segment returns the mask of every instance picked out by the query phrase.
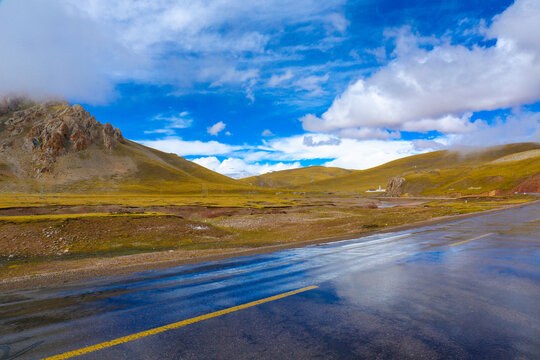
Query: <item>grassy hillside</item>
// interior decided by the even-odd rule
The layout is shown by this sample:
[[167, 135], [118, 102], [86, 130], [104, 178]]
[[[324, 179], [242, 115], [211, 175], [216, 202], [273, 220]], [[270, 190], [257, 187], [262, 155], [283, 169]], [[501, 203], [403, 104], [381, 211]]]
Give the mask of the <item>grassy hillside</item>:
[[331, 179], [352, 173], [353, 171], [334, 167], [314, 166], [309, 167], [273, 172], [258, 176], [255, 176], [242, 179], [246, 183], [256, 186], [276, 188], [290, 188], [299, 187], [324, 180]]
[[[248, 187], [242, 183], [214, 172], [178, 156], [161, 152], [130, 141], [125, 142], [110, 152], [106, 152], [95, 145], [80, 152], [59, 157], [50, 174], [46, 174], [42, 177], [46, 192], [108, 192], [112, 191], [129, 192], [144, 192], [185, 193], [218, 190], [240, 190]], [[31, 192], [40, 191], [41, 179], [19, 176], [12, 170], [19, 164], [0, 164], [0, 190]]]
[[[100, 192], [155, 193], [169, 194], [180, 193], [196, 193], [200, 194], [209, 191], [246, 191], [249, 187], [238, 181], [212, 171], [187, 160], [174, 154], [165, 153], [152, 149], [131, 141], [126, 141], [126, 144], [120, 145], [109, 154], [105, 154], [99, 151], [88, 154], [88, 159], [78, 165], [75, 171], [90, 167], [97, 162], [106, 163], [112, 157], [116, 157], [114, 162], [117, 170], [122, 162], [128, 163], [123, 170], [115, 173], [109, 172], [105, 174], [61, 184], [48, 183], [48, 191], [53, 192], [79, 192], [83, 191]], [[60, 162], [57, 167], [63, 167], [63, 161], [71, 160], [67, 158]]]
[[[349, 174], [296, 186], [309, 191], [328, 191], [342, 193], [350, 192], [363, 194], [368, 189], [376, 188], [380, 185], [384, 188], [391, 177], [398, 175], [405, 177], [406, 181], [404, 191], [410, 195], [471, 194], [475, 194], [497, 189], [505, 191], [510, 191], [526, 179], [540, 173], [540, 143], [519, 143], [497, 146], [478, 150], [466, 149], [458, 151], [443, 150], [399, 159], [367, 170], [353, 171]], [[278, 178], [283, 183], [287, 182], [287, 172], [283, 171], [264, 175], [258, 177], [259, 179], [267, 177]], [[311, 176], [306, 168], [305, 178]], [[269, 186], [262, 181], [257, 184], [263, 186]]]
[[499, 146], [478, 150], [440, 151], [399, 159], [371, 169], [356, 171], [318, 166], [274, 172], [238, 181], [212, 171], [176, 155], [155, 150], [123, 138], [120, 131], [109, 124], [100, 124], [80, 106], [63, 103], [47, 103], [39, 104], [21, 103], [17, 111], [0, 114], [0, 192], [36, 194], [42, 191], [49, 194], [99, 194], [118, 196], [125, 194], [182, 194], [204, 196], [209, 192], [222, 195], [231, 194], [246, 196], [255, 192], [275, 197], [275, 189], [296, 189], [302, 191], [314, 191], [365, 194], [366, 189], [384, 187], [392, 176], [400, 175], [407, 179], [403, 191], [411, 195], [476, 194], [493, 190], [530, 192], [535, 190], [540, 182], [540, 143], [524, 143]]

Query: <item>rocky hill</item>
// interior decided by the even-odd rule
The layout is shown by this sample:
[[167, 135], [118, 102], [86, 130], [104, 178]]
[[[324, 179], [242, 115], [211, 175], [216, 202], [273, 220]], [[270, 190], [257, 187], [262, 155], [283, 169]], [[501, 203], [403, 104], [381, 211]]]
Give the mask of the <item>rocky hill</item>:
[[80, 105], [72, 105], [62, 101], [50, 101], [42, 103], [34, 103], [21, 98], [13, 98], [0, 101], [0, 191], [33, 191], [43, 183], [52, 191], [100, 191], [104, 190], [159, 191], [164, 187], [170, 191], [200, 191], [202, 183], [212, 187], [234, 187], [243, 185], [230, 178], [211, 171], [175, 155], [160, 152], [125, 139], [120, 130], [109, 124], [100, 123]]
[[32, 154], [30, 166], [34, 176], [38, 177], [42, 174], [51, 172], [51, 168], [59, 156], [86, 150], [91, 144], [99, 144], [106, 150], [112, 150], [119, 143], [126, 143], [119, 129], [115, 128], [110, 124], [101, 124], [79, 105], [70, 106], [66, 103], [49, 102], [42, 104], [36, 104], [25, 109], [12, 112], [8, 118], [3, 121], [4, 129], [0, 149], [3, 153], [14, 154], [21, 152]]

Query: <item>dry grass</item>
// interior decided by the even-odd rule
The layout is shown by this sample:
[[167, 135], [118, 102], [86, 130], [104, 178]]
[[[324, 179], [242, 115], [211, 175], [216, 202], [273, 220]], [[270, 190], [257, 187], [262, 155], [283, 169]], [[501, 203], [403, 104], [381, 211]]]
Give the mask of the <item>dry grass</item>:
[[95, 213], [73, 214], [58, 214], [36, 215], [10, 216], [0, 216], [0, 225], [8, 223], [20, 224], [32, 222], [37, 222], [54, 221], [59, 220], [61, 221], [71, 219], [78, 219], [96, 217], [148, 217], [168, 215], [168, 214], [156, 212], [146, 212], [142, 213]]
[[272, 172], [258, 176], [255, 176], [242, 179], [242, 181], [251, 185], [263, 187], [280, 188], [296, 188], [300, 187], [324, 180], [335, 178], [352, 173], [353, 171], [340, 168], [319, 166], [308, 167]]
[[[497, 189], [508, 191], [515, 187], [519, 181], [540, 172], [540, 158], [537, 154], [540, 144], [536, 143], [520, 143], [493, 147], [475, 151], [438, 151], [399, 159], [367, 170], [355, 171], [349, 174], [325, 179], [311, 183], [307, 182], [297, 186], [294, 180], [296, 175], [292, 170], [288, 171], [275, 172], [257, 177], [257, 185], [272, 187], [276, 187], [272, 181], [276, 178], [277, 187], [286, 184], [301, 191], [330, 191], [335, 193], [364, 194], [366, 190], [376, 188], [380, 185], [383, 189], [391, 177], [397, 175], [403, 176], [407, 179], [405, 191], [410, 195], [440, 196], [461, 193], [462, 195], [475, 194]], [[309, 168], [295, 170], [302, 173], [302, 177], [306, 179], [310, 177]], [[496, 161], [501, 158], [505, 161]]]
[[44, 267], [40, 264], [52, 262], [56, 271], [64, 269], [63, 262], [72, 266], [76, 260], [109, 258], [123, 255], [170, 251], [180, 254], [187, 251], [193, 257], [197, 253], [228, 251], [232, 249], [251, 249], [271, 245], [292, 243], [329, 237], [358, 234], [442, 216], [453, 215], [485, 210], [530, 200], [525, 198], [471, 199], [400, 203], [396, 206], [388, 208], [373, 208], [373, 200], [347, 197], [306, 197], [298, 199], [299, 205], [267, 209], [262, 211], [238, 212], [238, 208], [223, 209], [216, 212], [217, 217], [211, 216], [204, 209], [196, 212], [197, 216], [188, 219], [181, 216], [148, 211], [142, 214], [112, 214], [108, 213], [7, 216], [0, 218], [0, 277], [7, 277]]
[[259, 192], [252, 191], [240, 192], [210, 192], [206, 194], [199, 192], [191, 194], [127, 193], [129, 192], [84, 194], [78, 193], [68, 193], [46, 194], [41, 198], [40, 194], [15, 193], [1, 194], [0, 199], [0, 208], [57, 205], [92, 205], [115, 204], [129, 206], [201, 205], [231, 207], [237, 206], [242, 207], [284, 206], [297, 204], [307, 197], [284, 191], [277, 195], [275, 190], [266, 190]]

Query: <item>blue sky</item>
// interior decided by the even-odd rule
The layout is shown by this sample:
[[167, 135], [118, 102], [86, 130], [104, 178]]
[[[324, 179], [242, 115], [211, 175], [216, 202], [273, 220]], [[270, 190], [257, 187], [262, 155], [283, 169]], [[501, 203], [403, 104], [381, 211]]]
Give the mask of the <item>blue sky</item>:
[[207, 167], [235, 178], [301, 166], [320, 165], [362, 169], [401, 157], [428, 151], [465, 146], [480, 146], [523, 141], [540, 141], [540, 38], [540, 0], [496, 1], [353, 1], [331, 0], [263, 1], [251, 2], [224, 0], [198, 1], [54, 0], [6, 0], [0, 1], [0, 94], [24, 93], [34, 97], [61, 96], [85, 106], [99, 121], [113, 123], [128, 138], [164, 151], [174, 152]]

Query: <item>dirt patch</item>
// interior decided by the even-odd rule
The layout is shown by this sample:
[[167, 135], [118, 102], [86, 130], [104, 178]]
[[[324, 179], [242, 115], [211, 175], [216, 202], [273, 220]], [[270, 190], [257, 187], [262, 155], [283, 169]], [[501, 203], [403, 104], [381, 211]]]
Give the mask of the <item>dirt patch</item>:
[[224, 207], [192, 206], [167, 206], [145, 207], [131, 207], [115, 205], [97, 205], [95, 206], [54, 206], [32, 207], [16, 207], [0, 209], [0, 216], [40, 215], [57, 214], [75, 214], [98, 213], [139, 213], [149, 211], [165, 213], [177, 215], [190, 219], [212, 218], [222, 216], [228, 216], [252, 214], [272, 214], [285, 212], [284, 208], [246, 208]]
[[495, 176], [487, 177], [486, 176], [485, 181], [488, 183], [500, 183], [505, 181], [504, 177], [500, 175]]
[[178, 215], [188, 219], [202, 219], [228, 216], [247, 215], [276, 214], [285, 214], [293, 208], [295, 209], [310, 208], [318, 206], [335, 206], [342, 207], [347, 206], [361, 208], [376, 208], [381, 205], [381, 201], [372, 199], [355, 198], [351, 199], [334, 199], [331, 201], [326, 201], [315, 198], [307, 201], [302, 205], [258, 207], [229, 207], [207, 206], [162, 206], [140, 207], [113, 205], [99, 205], [89, 206], [85, 205], [65, 206], [51, 206], [20, 207], [0, 208], [0, 216], [42, 215], [51, 214], [74, 214], [97, 213], [138, 213], [150, 211]]
[[275, 214], [285, 214], [288, 210], [282, 207], [276, 208], [272, 207], [268, 208], [242, 208], [220, 207], [187, 206], [176, 207], [170, 206], [165, 206], [163, 207], [152, 207], [152, 211], [168, 213], [179, 215], [187, 219], [205, 219], [229, 216], [248, 215]]
[[536, 174], [528, 178], [521, 182], [518, 186], [513, 189], [514, 192], [523, 193], [540, 193], [540, 173], [536, 173]]
[[86, 256], [104, 254], [114, 254], [118, 255], [123, 253], [160, 250], [194, 246], [202, 246], [206, 243], [213, 243], [231, 234], [226, 231], [201, 222], [186, 220], [174, 215], [169, 216], [141, 217], [132, 216], [128, 217], [99, 217], [41, 221], [18, 224], [5, 221], [0, 222], [0, 258], [16, 259], [48, 257]]

